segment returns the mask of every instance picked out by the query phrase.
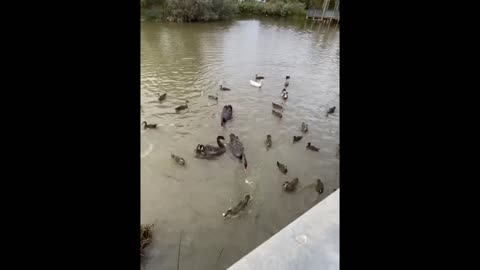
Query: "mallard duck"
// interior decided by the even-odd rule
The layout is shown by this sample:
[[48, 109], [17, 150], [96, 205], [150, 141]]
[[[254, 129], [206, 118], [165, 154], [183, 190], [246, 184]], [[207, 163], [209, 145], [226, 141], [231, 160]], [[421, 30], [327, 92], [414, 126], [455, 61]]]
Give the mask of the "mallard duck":
[[281, 97], [285, 100], [289, 99], [288, 98], [288, 93], [285, 88], [284, 90], [283, 88], [281, 95]]
[[284, 83], [284, 86], [286, 89], [289, 85], [289, 81], [288, 80]]
[[263, 76], [259, 76], [257, 73], [255, 76], [256, 81], [257, 80], [262, 80], [266, 78]]
[[309, 141], [306, 147], [307, 149], [318, 152], [319, 150], [320, 149], [312, 145], [311, 144]]
[[161, 95], [158, 93], [155, 94], [158, 96], [158, 100], [161, 101], [165, 99], [167, 94], [168, 93], [161, 94]]
[[322, 179], [317, 179], [317, 183], [316, 184], [315, 189], [319, 194], [323, 193], [324, 189], [324, 185], [321, 180]]
[[331, 108], [330, 107], [328, 111], [327, 112], [327, 116], [329, 114], [333, 114], [336, 108], [335, 106]]
[[299, 141], [304, 137], [302, 136], [293, 136], [293, 142], [297, 142]]
[[265, 144], [267, 148], [267, 151], [272, 145], [271, 135], [269, 134], [268, 133], [267, 138], [265, 142]]
[[230, 105], [225, 105], [223, 108], [221, 116], [221, 126], [224, 127], [227, 121], [232, 119], [233, 115], [233, 107]]
[[276, 111], [272, 109], [272, 113], [276, 116], [280, 118], [282, 118], [283, 117], [282, 113]]
[[260, 88], [261, 88], [262, 84], [262, 80], [259, 81], [261, 82], [255, 82], [257, 81], [250, 80], [250, 84], [253, 86]]
[[201, 158], [206, 158], [206, 159], [221, 155], [226, 152], [226, 149], [224, 143], [220, 140], [224, 140], [226, 139], [222, 136], [217, 136], [217, 143], [218, 147], [210, 145], [206, 145], [198, 144], [195, 150], [196, 156], [196, 157]]
[[232, 89], [225, 87], [222, 86], [224, 85], [220, 85], [220, 90], [223, 91], [229, 91]]
[[176, 112], [179, 112], [180, 111], [188, 108], [188, 100], [185, 100], [185, 104], [183, 105], [181, 105], [175, 108]]
[[283, 106], [280, 105], [276, 103], [272, 102], [272, 104], [273, 108], [281, 110], [283, 110]]
[[304, 133], [308, 132], [308, 124], [307, 124], [304, 122], [302, 122], [301, 127], [301, 131]]
[[143, 121], [142, 124], [145, 130], [146, 129], [155, 129], [157, 128], [157, 124], [147, 124], [147, 122], [145, 121]]
[[208, 98], [214, 100], [218, 101], [218, 96], [208, 95]]
[[294, 192], [299, 182], [299, 179], [297, 178], [295, 178], [291, 181], [285, 181], [282, 186], [284, 190], [284, 191], [289, 192]]
[[183, 166], [184, 164], [185, 166], [185, 160], [182, 158], [173, 154], [171, 154], [171, 158], [178, 164]]
[[234, 207], [230, 207], [226, 212], [222, 214], [223, 217], [234, 216], [238, 214], [243, 210], [245, 209], [251, 199], [251, 196], [248, 194], [246, 194], [242, 200]]
[[288, 172], [287, 166], [283, 164], [281, 164], [281, 163], [277, 161], [277, 166], [282, 173], [285, 174]]

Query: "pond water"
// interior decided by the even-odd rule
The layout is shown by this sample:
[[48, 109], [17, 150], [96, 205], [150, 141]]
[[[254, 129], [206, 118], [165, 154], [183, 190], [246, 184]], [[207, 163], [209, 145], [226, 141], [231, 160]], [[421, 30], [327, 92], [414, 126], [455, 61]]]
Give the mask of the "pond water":
[[[339, 28], [302, 20], [257, 19], [225, 22], [180, 24], [141, 23], [141, 120], [158, 124], [157, 130], [143, 130], [140, 126], [141, 140], [141, 223], [155, 223], [153, 241], [141, 262], [144, 269], [176, 269], [179, 239], [182, 234], [180, 269], [226, 269], [339, 187], [339, 160], [336, 154], [339, 141]], [[216, 137], [221, 135], [228, 139], [230, 133], [236, 134], [244, 144], [248, 162], [248, 171], [244, 171], [241, 163], [228, 151], [216, 160], [204, 160], [193, 157], [196, 144], [215, 144]], [[221, 214], [236, 204], [247, 192], [253, 199], [241, 216], [231, 219], [224, 219]], [[223, 106], [229, 104], [233, 106], [234, 116], [223, 129], [220, 125], [220, 116]], [[297, 193], [284, 193], [282, 183], [296, 177], [300, 180]], [[288, 101], [283, 102], [280, 95], [287, 74], [290, 78]], [[272, 102], [284, 105], [283, 118], [279, 119], [272, 114]], [[261, 88], [252, 87], [249, 82], [257, 74], [266, 76]], [[171, 152], [186, 159], [186, 167], [176, 165], [170, 156]], [[316, 193], [313, 185], [319, 177], [325, 184], [324, 194]], [[278, 160], [288, 166], [288, 173], [284, 176], [275, 165]], [[272, 136], [273, 147], [267, 151], [264, 144], [267, 133]], [[188, 99], [188, 109], [177, 114], [174, 108], [185, 103]], [[319, 153], [306, 150], [307, 141], [320, 148]], [[303, 135], [299, 129], [303, 121], [309, 124], [309, 132]], [[335, 114], [326, 117], [326, 108], [336, 106]], [[292, 144], [293, 135], [305, 136], [300, 142]], [[167, 93], [166, 99], [160, 102], [155, 93]], [[221, 83], [232, 91], [218, 91]], [[218, 102], [208, 99], [208, 95], [218, 95]]]

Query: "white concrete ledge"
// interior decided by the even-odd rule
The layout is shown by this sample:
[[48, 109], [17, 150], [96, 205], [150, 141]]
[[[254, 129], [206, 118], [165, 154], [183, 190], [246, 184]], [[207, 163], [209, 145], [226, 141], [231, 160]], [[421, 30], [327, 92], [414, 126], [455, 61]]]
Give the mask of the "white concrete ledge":
[[306, 270], [310, 269], [335, 270], [339, 270], [339, 189], [323, 200], [251, 252], [231, 266], [228, 270], [244, 270], [242, 269], [269, 270]]

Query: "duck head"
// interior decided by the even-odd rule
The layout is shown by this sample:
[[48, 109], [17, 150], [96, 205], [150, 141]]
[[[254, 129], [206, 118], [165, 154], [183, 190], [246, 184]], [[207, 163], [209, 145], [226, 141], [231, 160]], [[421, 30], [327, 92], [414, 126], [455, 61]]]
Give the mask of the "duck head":
[[229, 209], [224, 213], [223, 212], [222, 216], [225, 217], [232, 214], [232, 209], [231, 208]]

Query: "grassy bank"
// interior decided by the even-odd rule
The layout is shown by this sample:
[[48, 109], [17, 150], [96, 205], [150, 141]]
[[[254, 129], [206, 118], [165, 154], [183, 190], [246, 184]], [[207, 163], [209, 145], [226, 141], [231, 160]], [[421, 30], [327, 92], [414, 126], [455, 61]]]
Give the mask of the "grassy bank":
[[252, 0], [239, 1], [237, 0], [141, 0], [141, 13], [142, 19], [152, 21], [191, 22], [203, 21], [204, 22], [230, 19], [236, 16], [250, 16], [252, 15], [288, 17], [297, 16], [304, 16], [306, 12], [305, 7], [305, 3], [300, 0], [271, 0], [267, 3], [263, 3]]

